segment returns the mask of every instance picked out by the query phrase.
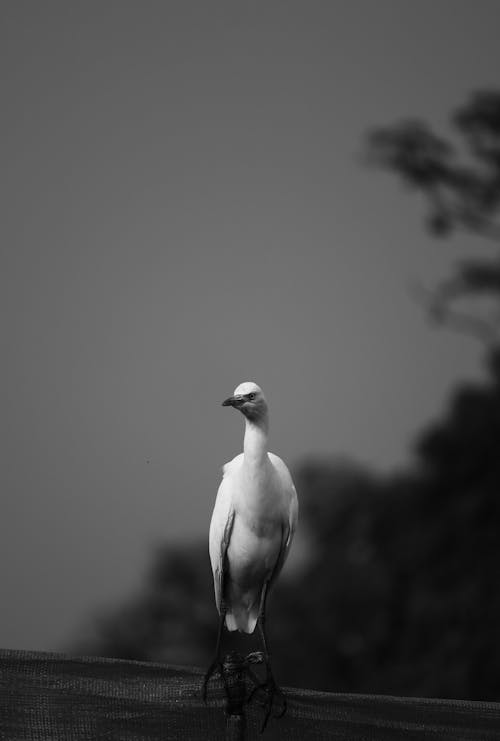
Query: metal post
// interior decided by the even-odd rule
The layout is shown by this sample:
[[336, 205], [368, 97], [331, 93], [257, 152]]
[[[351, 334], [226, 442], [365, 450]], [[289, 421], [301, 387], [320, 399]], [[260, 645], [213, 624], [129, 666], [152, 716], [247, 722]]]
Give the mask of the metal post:
[[244, 707], [246, 699], [246, 683], [245, 679], [247, 670], [244, 657], [234, 650], [224, 658], [224, 680], [226, 688], [227, 701], [226, 710], [226, 733], [225, 737], [226, 741], [245, 741], [246, 733], [246, 720]]

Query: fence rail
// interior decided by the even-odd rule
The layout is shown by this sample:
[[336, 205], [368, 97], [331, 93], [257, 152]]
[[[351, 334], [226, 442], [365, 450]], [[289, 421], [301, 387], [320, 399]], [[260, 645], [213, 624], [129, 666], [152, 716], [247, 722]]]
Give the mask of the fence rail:
[[[222, 682], [211, 682], [207, 705], [202, 700], [200, 691], [203, 674], [201, 670], [150, 663], [21, 651], [0, 650], [0, 740], [7, 741], [92, 741], [98, 739], [114, 741], [218, 741], [236, 732], [233, 718], [226, 722], [225, 697]], [[263, 735], [259, 733], [262, 715], [256, 702], [245, 706], [246, 724], [245, 739], [284, 739], [291, 741], [334, 739], [345, 741], [439, 740], [459, 741], [491, 741], [500, 739], [500, 704], [446, 700], [324, 693], [293, 689], [285, 689], [289, 708], [282, 719], [271, 719]]]

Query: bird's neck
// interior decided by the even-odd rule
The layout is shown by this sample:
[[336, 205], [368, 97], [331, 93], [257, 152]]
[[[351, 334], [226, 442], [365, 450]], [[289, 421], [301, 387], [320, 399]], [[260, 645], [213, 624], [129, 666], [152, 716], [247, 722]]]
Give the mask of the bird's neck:
[[244, 444], [243, 449], [245, 462], [251, 465], [259, 464], [267, 456], [268, 440], [268, 431], [269, 427], [267, 418], [262, 418], [256, 421], [247, 419], [245, 421], [245, 427]]

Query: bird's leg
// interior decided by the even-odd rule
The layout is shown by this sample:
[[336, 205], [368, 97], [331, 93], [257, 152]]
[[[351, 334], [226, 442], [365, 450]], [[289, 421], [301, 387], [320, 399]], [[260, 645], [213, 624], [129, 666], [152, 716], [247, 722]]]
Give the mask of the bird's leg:
[[207, 670], [205, 674], [202, 689], [202, 695], [204, 702], [206, 702], [207, 686], [212, 676], [217, 672], [219, 672], [224, 682], [224, 667], [223, 662], [220, 657], [220, 651], [222, 635], [224, 626], [227, 608], [221, 603], [218, 629], [215, 654], [214, 658]]
[[[202, 689], [202, 695], [204, 702], [206, 702], [207, 686], [209, 681], [214, 674], [218, 671], [224, 683], [227, 692], [227, 686], [224, 671], [224, 663], [220, 657], [221, 642], [227, 610], [226, 594], [228, 571], [228, 560], [227, 553], [229, 541], [229, 536], [221, 544], [221, 568], [219, 576], [219, 592], [220, 596], [219, 611], [219, 620], [215, 656], [212, 662], [205, 673]], [[232, 525], [232, 521], [231, 517], [225, 528], [229, 528], [229, 535]]]
[[270, 662], [270, 651], [269, 649], [265, 626], [266, 620], [266, 610], [269, 581], [265, 581], [261, 596], [261, 600], [259, 612], [258, 627], [264, 651], [264, 659], [266, 667], [267, 678], [273, 678]]
[[269, 649], [265, 626], [265, 614], [263, 613], [259, 619], [259, 629], [264, 651], [264, 658], [266, 670], [266, 677], [265, 681], [260, 687], [265, 690], [267, 695], [266, 708], [266, 715], [262, 730], [264, 730], [272, 710], [274, 704], [276, 700], [282, 705], [275, 717], [280, 718], [285, 714], [287, 707], [286, 699], [282, 691], [278, 686], [273, 675], [271, 664], [271, 655]]
[[265, 692], [266, 698], [264, 702], [265, 716], [261, 729], [263, 733], [269, 719], [276, 698], [281, 703], [282, 707], [275, 717], [280, 718], [285, 714], [287, 707], [286, 699], [283, 693], [276, 683], [271, 667], [269, 646], [265, 628], [266, 618], [266, 602], [269, 583], [270, 582], [266, 581], [262, 592], [258, 623], [258, 627], [263, 647], [263, 656], [266, 669], [266, 677], [264, 681], [256, 686], [252, 692], [251, 698], [256, 691], [261, 690]]

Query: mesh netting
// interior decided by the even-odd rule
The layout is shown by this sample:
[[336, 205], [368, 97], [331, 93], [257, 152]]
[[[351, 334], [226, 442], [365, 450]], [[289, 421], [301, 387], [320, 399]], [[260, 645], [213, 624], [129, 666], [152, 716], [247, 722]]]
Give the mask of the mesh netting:
[[210, 683], [208, 704], [204, 704], [201, 698], [202, 670], [174, 667], [157, 664], [97, 658], [78, 658], [55, 654], [0, 650], [0, 738], [4, 741], [93, 741], [97, 739], [132, 741], [207, 741], [224, 738], [303, 740], [341, 739], [347, 741], [389, 741], [393, 739], [442, 739], [487, 741], [500, 738], [500, 704], [488, 703], [323, 693], [287, 688], [288, 711], [283, 718], [270, 720], [262, 737], [259, 732], [262, 716], [262, 709], [254, 702], [245, 706], [246, 730], [241, 732], [241, 722], [234, 718], [227, 721], [225, 692], [218, 678]]

